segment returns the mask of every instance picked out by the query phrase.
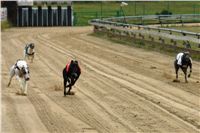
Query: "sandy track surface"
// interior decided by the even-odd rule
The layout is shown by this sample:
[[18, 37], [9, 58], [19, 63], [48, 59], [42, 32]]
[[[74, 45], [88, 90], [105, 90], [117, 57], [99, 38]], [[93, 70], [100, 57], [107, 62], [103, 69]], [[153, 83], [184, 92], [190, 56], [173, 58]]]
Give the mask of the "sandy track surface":
[[[2, 132], [7, 133], [21, 133], [25, 132], [32, 133], [56, 132], [60, 133], [69, 132], [97, 132], [104, 133], [109, 132], [113, 133], [132, 132], [144, 133], [148, 132], [157, 133], [170, 133], [174, 132], [179, 133], [194, 133], [200, 131], [200, 82], [200, 63], [193, 60], [193, 72], [188, 84], [185, 84], [182, 72], [179, 73], [181, 82], [177, 83], [172, 82], [175, 76], [173, 65], [174, 57], [167, 56], [159, 53], [147, 51], [117, 44], [98, 38], [87, 35], [92, 32], [92, 27], [76, 27], [74, 28], [37, 28], [11, 29], [2, 33], [2, 70], [1, 74], [2, 78]], [[28, 62], [30, 69], [31, 79], [28, 85], [28, 96], [20, 96], [15, 94], [19, 89], [18, 81], [14, 78], [10, 87], [6, 87], [9, 76], [9, 67], [18, 59], [23, 57], [23, 49], [25, 44], [33, 41], [36, 45], [36, 56], [33, 63]], [[82, 70], [82, 74], [73, 89], [76, 95], [63, 97], [62, 75], [62, 71], [68, 61], [73, 58], [79, 60]]]

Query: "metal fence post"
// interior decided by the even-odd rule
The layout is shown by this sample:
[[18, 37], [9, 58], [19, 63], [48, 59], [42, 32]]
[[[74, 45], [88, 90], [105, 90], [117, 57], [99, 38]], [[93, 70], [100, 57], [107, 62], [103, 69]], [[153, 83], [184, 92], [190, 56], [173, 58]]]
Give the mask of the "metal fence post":
[[17, 25], [19, 28], [19, 6], [17, 9]]

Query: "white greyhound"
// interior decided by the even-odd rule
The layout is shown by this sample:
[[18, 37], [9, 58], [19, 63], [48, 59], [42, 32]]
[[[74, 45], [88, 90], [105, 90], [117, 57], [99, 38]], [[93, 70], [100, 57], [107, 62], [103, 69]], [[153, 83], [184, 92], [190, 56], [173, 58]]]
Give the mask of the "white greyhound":
[[12, 78], [13, 78], [15, 74], [16, 76], [16, 77], [19, 81], [21, 89], [21, 93], [19, 94], [26, 95], [27, 95], [27, 82], [30, 78], [29, 73], [29, 69], [27, 64], [26, 61], [22, 60], [17, 60], [17, 61], [10, 69], [10, 77], [8, 85], [8, 87], [10, 86]]
[[30, 56], [31, 58], [31, 62], [33, 62], [35, 52], [34, 47], [35, 47], [33, 43], [29, 43], [31, 44], [27, 44], [24, 49], [24, 61], [27, 57], [29, 59]]

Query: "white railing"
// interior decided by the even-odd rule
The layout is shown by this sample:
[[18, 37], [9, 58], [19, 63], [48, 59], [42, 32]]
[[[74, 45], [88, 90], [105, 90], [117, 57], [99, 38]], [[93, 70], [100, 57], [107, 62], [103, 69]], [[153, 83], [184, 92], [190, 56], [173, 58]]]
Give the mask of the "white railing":
[[[130, 33], [135, 33], [152, 34], [156, 36], [161, 36], [166, 37], [171, 39], [187, 41], [191, 41], [196, 43], [200, 43], [200, 33], [174, 29], [167, 28], [163, 28], [157, 27], [150, 25], [144, 25], [130, 24], [118, 22], [115, 21], [123, 20], [124, 18], [127, 20], [132, 20], [137, 18], [150, 19], [172, 19], [181, 18], [182, 20], [189, 19], [193, 19], [195, 18], [200, 20], [200, 14], [186, 14], [182, 15], [156, 15], [138, 16], [133, 16], [121, 17], [117, 17], [102, 19], [94, 19], [88, 22], [92, 25], [104, 27], [110, 29], [110, 28], [115, 29], [117, 29], [123, 31], [127, 31]], [[174, 34], [178, 35], [175, 37], [172, 35]], [[180, 37], [181, 36], [183, 37]]]

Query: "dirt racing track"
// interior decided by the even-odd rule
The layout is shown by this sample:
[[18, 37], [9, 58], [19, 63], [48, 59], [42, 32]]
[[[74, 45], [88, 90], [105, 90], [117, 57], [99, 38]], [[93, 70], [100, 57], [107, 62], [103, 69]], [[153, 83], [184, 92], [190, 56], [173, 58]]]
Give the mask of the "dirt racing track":
[[[56, 133], [80, 132], [121, 133], [131, 132], [146, 133], [170, 133], [174, 132], [179, 133], [195, 133], [200, 132], [200, 62], [193, 61], [193, 72], [188, 84], [185, 84], [183, 74], [180, 70], [179, 75], [181, 82], [179, 83], [172, 82], [175, 77], [173, 65], [174, 57], [168, 56], [160, 53], [148, 51], [118, 44], [88, 35], [93, 31], [92, 27], [76, 27], [74, 28], [20, 28], [12, 29], [2, 32], [2, 92], [2, 133], [43, 133], [47, 132]], [[28, 62], [30, 69], [31, 78], [28, 84], [28, 96], [15, 95], [19, 88], [18, 81], [14, 77], [9, 89], [6, 85], [9, 77], [9, 67], [18, 59], [23, 57], [23, 50], [25, 43], [34, 42], [36, 46], [36, 56], [33, 63]], [[63, 97], [62, 71], [68, 61], [75, 58], [79, 60], [82, 73], [73, 90], [76, 95]]]

